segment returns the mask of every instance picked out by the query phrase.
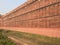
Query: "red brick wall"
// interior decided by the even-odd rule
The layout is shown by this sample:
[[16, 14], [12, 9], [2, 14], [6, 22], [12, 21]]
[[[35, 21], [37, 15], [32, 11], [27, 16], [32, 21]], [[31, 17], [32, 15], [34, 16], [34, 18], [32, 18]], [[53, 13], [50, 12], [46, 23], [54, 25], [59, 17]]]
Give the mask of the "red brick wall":
[[2, 26], [1, 22], [1, 18], [0, 21], [0, 28]]
[[2, 27], [2, 16], [0, 16], [0, 27]]
[[28, 28], [32, 27], [35, 28], [33, 27], [38, 28], [48, 28], [52, 27], [50, 28], [55, 27], [55, 28], [58, 27], [59, 29], [60, 25], [60, 19], [59, 21], [60, 17], [60, 1], [58, 0], [40, 0], [42, 1], [36, 0], [33, 0], [29, 1], [25, 3], [21, 6], [20, 6], [5, 16], [3, 17], [4, 25], [4, 26], [13, 27], [30, 27]]

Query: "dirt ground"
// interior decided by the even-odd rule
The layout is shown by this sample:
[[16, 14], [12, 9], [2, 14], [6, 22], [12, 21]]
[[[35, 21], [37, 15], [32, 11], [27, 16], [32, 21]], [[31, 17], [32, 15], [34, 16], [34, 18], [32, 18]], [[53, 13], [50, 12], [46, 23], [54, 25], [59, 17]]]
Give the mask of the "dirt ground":
[[8, 38], [15, 42], [17, 45], [29, 45], [30, 42], [26, 40], [18, 39], [17, 39], [14, 37], [9, 36]]
[[30, 33], [42, 35], [51, 37], [55, 37], [60, 38], [60, 28], [23, 28], [11, 27], [0, 27], [0, 29], [5, 29], [15, 31], [25, 32]]

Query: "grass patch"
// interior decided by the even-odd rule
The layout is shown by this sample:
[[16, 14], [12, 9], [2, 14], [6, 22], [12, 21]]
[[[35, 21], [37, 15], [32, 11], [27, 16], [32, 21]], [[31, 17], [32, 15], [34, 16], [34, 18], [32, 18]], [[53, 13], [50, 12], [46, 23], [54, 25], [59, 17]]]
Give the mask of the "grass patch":
[[4, 33], [4, 30], [1, 29], [0, 32], [0, 45], [17, 45], [9, 39], [8, 38]]
[[16, 38], [20, 40], [22, 40], [20, 39], [27, 41], [25, 42], [29, 42], [29, 45], [60, 45], [60, 38], [56, 38], [44, 36], [40, 35], [27, 33], [23, 32], [19, 32], [9, 31], [5, 31], [5, 32], [7, 36], [11, 36]]

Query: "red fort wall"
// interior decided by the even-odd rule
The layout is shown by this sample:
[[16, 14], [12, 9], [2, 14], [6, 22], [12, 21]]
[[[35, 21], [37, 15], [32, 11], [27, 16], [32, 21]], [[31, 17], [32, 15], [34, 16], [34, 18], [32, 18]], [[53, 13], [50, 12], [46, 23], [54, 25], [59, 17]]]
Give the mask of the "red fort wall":
[[36, 28], [56, 28], [56, 27], [60, 28], [60, 0], [30, 0], [26, 2], [12, 11], [4, 16], [3, 19], [4, 23], [3, 21], [4, 25], [2, 26], [9, 27], [23, 27]]

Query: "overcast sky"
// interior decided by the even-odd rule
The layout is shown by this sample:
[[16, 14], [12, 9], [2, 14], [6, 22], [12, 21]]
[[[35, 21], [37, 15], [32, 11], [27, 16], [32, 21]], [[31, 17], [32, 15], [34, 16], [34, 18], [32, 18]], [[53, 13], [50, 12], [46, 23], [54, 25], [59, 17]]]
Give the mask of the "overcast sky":
[[0, 14], [4, 15], [5, 14], [10, 11], [14, 9], [23, 3], [27, 1], [28, 0], [0, 0]]

